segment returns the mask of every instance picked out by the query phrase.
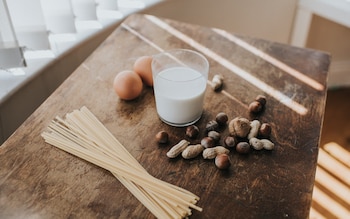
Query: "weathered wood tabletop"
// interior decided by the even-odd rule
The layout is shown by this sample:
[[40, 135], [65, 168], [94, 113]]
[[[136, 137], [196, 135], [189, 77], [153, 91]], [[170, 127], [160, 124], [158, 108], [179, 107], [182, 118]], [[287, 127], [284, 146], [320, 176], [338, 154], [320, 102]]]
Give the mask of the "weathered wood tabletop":
[[[76, 71], [50, 96], [0, 148], [0, 218], [154, 218], [151, 213], [109, 172], [47, 144], [40, 135], [56, 115], [62, 116], [86, 105], [152, 176], [184, 188], [200, 196], [199, 206], [203, 208], [203, 212], [193, 211], [192, 218], [307, 218], [311, 204], [319, 142], [325, 104], [327, 74], [331, 56], [323, 52], [299, 48], [213, 29], [145, 15], [132, 15], [124, 21]], [[216, 74], [222, 74], [225, 78], [222, 92], [215, 92], [208, 86], [206, 93], [203, 117], [195, 124], [202, 130], [208, 121], [212, 120], [218, 112], [226, 112], [230, 119], [239, 116], [270, 123], [272, 127], [271, 139], [275, 144], [275, 150], [252, 151], [246, 155], [241, 155], [232, 150], [230, 154], [232, 165], [227, 171], [216, 169], [213, 160], [204, 160], [201, 156], [190, 160], [166, 158], [166, 153], [170, 147], [185, 137], [185, 128], [174, 128], [163, 123], [157, 116], [152, 88], [145, 86], [140, 97], [132, 101], [121, 101], [114, 92], [112, 85], [115, 75], [122, 70], [131, 69], [134, 62], [139, 56], [156, 54], [161, 51], [175, 48], [186, 48], [199, 51], [208, 58], [210, 65], [209, 80]], [[267, 96], [267, 105], [262, 113], [254, 116], [248, 113], [248, 105], [259, 93]], [[170, 142], [162, 146], [158, 145], [154, 137], [159, 130], [170, 132]], [[191, 142], [198, 142], [206, 134], [202, 131], [200, 136]], [[228, 134], [227, 128], [220, 131], [223, 137]]]

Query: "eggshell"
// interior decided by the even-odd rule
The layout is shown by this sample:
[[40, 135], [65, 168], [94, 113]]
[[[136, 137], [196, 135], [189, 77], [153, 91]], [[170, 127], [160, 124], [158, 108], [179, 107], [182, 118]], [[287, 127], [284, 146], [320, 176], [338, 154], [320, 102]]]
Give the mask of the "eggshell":
[[134, 64], [133, 69], [142, 79], [142, 80], [145, 84], [149, 86], [153, 86], [152, 67], [151, 69], [152, 56], [141, 56], [136, 60]]
[[119, 97], [124, 100], [130, 100], [134, 99], [140, 95], [142, 91], [143, 85], [141, 77], [136, 73], [134, 71], [126, 70], [117, 74], [113, 82], [113, 84], [114, 90]]

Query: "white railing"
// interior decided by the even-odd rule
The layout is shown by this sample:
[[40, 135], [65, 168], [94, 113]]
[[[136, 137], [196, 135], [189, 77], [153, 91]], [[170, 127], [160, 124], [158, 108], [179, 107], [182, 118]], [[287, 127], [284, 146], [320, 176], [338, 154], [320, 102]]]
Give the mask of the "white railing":
[[303, 47], [305, 46], [310, 26], [312, 19], [312, 15], [315, 14], [325, 18], [349, 28], [350, 28], [350, 0], [299, 0], [298, 7], [294, 24], [294, 28], [291, 41], [292, 45]]
[[24, 0], [0, 0], [0, 101], [9, 92], [19, 84], [19, 80], [24, 80], [32, 74], [33, 69], [37, 69], [49, 62], [53, 60], [66, 51], [93, 34], [133, 13], [157, 3], [163, 0]]

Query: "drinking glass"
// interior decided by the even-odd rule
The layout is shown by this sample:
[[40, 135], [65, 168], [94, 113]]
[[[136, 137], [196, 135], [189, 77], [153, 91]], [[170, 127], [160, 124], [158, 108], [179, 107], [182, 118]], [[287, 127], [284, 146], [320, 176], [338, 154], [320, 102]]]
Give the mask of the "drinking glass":
[[196, 122], [200, 119], [203, 111], [203, 104], [207, 83], [209, 67], [208, 60], [200, 53], [192, 50], [184, 49], [175, 49], [173, 50], [165, 51], [159, 54], [153, 56], [152, 64], [152, 73], [154, 84], [154, 92], [157, 112], [161, 120], [170, 125], [180, 127], [187, 126]]

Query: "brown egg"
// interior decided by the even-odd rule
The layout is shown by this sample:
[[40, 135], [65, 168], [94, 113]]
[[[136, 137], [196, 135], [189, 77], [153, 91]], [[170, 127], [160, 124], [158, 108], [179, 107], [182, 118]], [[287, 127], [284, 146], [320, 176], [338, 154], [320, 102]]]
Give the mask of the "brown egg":
[[122, 99], [126, 100], [130, 100], [134, 99], [140, 95], [142, 91], [143, 85], [142, 80], [138, 74], [133, 71], [127, 70], [126, 70], [117, 74], [114, 80], [113, 85], [115, 91], [118, 96]]
[[142, 56], [137, 59], [134, 64], [133, 69], [142, 79], [142, 80], [145, 84], [149, 86], [153, 86], [152, 67], [151, 69], [152, 56]]

